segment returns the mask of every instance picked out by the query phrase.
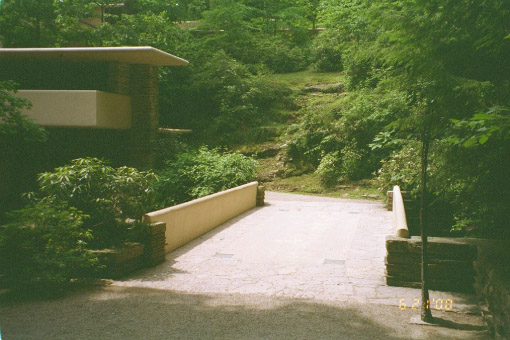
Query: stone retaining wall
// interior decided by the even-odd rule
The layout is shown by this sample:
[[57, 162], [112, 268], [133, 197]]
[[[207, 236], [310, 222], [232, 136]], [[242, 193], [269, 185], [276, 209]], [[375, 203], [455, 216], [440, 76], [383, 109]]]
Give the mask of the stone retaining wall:
[[475, 289], [480, 299], [480, 304], [483, 314], [488, 326], [489, 331], [495, 339], [510, 339], [510, 242], [498, 241], [490, 240], [478, 247], [478, 258], [474, 264], [476, 275]]
[[165, 258], [165, 240], [166, 224], [163, 222], [157, 222], [150, 225], [150, 241], [148, 242], [147, 249], [148, 260], [151, 265], [155, 265], [164, 262]]
[[[477, 247], [464, 239], [443, 238], [429, 237], [428, 249], [429, 261], [428, 267], [430, 278], [430, 288], [436, 290], [446, 291], [469, 292], [473, 291], [474, 275], [473, 262], [477, 256]], [[387, 236], [386, 242], [387, 255], [385, 259], [386, 265], [386, 283], [391, 286], [417, 287], [421, 287], [421, 237], [412, 237], [409, 239], [392, 236]]]
[[118, 278], [128, 274], [136, 270], [158, 264], [164, 261], [165, 257], [164, 246], [165, 248], [165, 237], [166, 225], [162, 222], [154, 223], [149, 226], [150, 236], [147, 244], [135, 243], [126, 243], [122, 248], [95, 250], [94, 252], [98, 257], [101, 264], [105, 265], [105, 268], [101, 274], [102, 278]]

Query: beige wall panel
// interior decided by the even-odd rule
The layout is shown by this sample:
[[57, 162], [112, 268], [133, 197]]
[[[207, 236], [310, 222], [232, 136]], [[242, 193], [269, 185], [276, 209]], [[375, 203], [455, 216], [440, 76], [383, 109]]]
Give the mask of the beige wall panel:
[[185, 203], [172, 207], [145, 214], [145, 218], [149, 223], [160, 222], [166, 222], [166, 243], [165, 250], [167, 253], [181, 246], [198, 237], [234, 217], [256, 206], [256, 198], [258, 182], [254, 182], [241, 186]]
[[19, 90], [16, 95], [30, 100], [32, 104], [32, 109], [25, 112], [29, 117], [33, 119], [39, 124], [43, 126], [56, 127], [86, 127], [95, 128], [126, 129], [131, 127], [131, 106], [129, 97], [116, 94], [92, 90]]

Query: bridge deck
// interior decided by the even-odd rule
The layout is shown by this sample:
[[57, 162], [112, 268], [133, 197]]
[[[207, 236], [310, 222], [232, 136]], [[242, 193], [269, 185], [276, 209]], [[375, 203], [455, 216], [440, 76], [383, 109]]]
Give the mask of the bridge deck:
[[[251, 210], [226, 223], [179, 249], [167, 255], [166, 262], [154, 268], [139, 272], [124, 281], [115, 281], [114, 286], [155, 288], [187, 293], [258, 294], [276, 297], [295, 298], [310, 298], [316, 300], [334, 302], [345, 301], [398, 306], [402, 299], [409, 306], [420, 296], [420, 291], [416, 289], [385, 286], [384, 272], [385, 237], [392, 233], [391, 214], [380, 202], [341, 199], [266, 192], [266, 206]], [[454, 310], [477, 311], [471, 298], [465, 295], [440, 292], [431, 292], [431, 298], [444, 300], [452, 298]]]

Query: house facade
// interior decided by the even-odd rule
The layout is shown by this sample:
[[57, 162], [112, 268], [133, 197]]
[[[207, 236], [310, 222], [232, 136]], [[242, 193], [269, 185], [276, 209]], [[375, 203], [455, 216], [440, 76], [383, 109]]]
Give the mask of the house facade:
[[[185, 60], [149, 46], [140, 47], [91, 47], [69, 48], [0, 48], [0, 81], [9, 80], [15, 81], [21, 85], [17, 95], [29, 99], [32, 103], [32, 108], [24, 113], [48, 130], [50, 140], [39, 150], [35, 150], [31, 161], [38, 164], [38, 171], [50, 170], [57, 166], [61, 166], [71, 159], [90, 156], [108, 159], [116, 166], [125, 165], [135, 167], [142, 170], [152, 168], [156, 160], [155, 148], [159, 132], [158, 119], [158, 67], [184, 66], [189, 63]], [[0, 174], [0, 195], [6, 199], [13, 190], [7, 189], [20, 186], [12, 183], [17, 174]], [[5, 163], [0, 169], [6, 169]]]

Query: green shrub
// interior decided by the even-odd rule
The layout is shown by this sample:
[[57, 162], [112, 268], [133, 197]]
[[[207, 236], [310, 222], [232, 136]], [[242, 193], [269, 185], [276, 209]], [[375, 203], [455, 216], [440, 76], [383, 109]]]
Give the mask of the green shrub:
[[341, 51], [342, 47], [338, 38], [335, 34], [321, 33], [313, 42], [310, 55], [311, 64], [315, 71], [320, 72], [335, 72], [343, 70], [342, 55]]
[[322, 185], [327, 188], [336, 185], [338, 181], [340, 174], [339, 167], [341, 160], [338, 152], [332, 152], [334, 153], [329, 153], [323, 156], [318, 167], [315, 172], [318, 175]]
[[202, 147], [196, 151], [185, 152], [177, 155], [175, 159], [167, 161], [166, 167], [158, 173], [159, 180], [156, 186], [156, 190], [158, 198], [158, 204], [162, 207], [174, 205], [211, 194], [250, 182], [255, 178], [256, 168], [256, 164], [255, 160], [237, 153], [223, 153], [216, 149], [209, 150], [207, 147]]
[[260, 60], [272, 71], [276, 73], [287, 73], [300, 71], [306, 68], [307, 62], [306, 54], [304, 53], [303, 48], [289, 45], [284, 39], [263, 39], [259, 45]]
[[340, 172], [343, 178], [353, 181], [359, 180], [368, 177], [370, 174], [370, 167], [366, 161], [366, 152], [358, 147], [355, 142], [351, 142], [346, 145], [341, 151], [341, 167]]
[[420, 144], [414, 141], [410, 141], [400, 149], [394, 151], [388, 159], [381, 161], [381, 167], [376, 174], [378, 174], [377, 179], [381, 190], [384, 192], [392, 190], [393, 186], [398, 185], [402, 191], [408, 191], [415, 197], [419, 194], [421, 166], [420, 159]]
[[377, 59], [376, 55], [371, 51], [365, 51], [361, 49], [351, 49], [343, 55], [343, 63], [345, 66], [345, 75], [347, 88], [350, 90], [365, 88], [375, 88], [380, 80], [382, 72], [380, 71], [381, 67], [381, 63]]
[[1, 176], [8, 179], [3, 188], [3, 192], [0, 192], [0, 225], [6, 223], [4, 213], [22, 207], [23, 203], [20, 198], [21, 193], [28, 191], [33, 183], [31, 179], [38, 171], [34, 165], [33, 159], [38, 145], [46, 141], [47, 137], [46, 130], [41, 127], [23, 113], [23, 111], [31, 108], [31, 103], [26, 99], [13, 95], [17, 90], [17, 84], [11, 81], [0, 81], [0, 167], [2, 170]]
[[290, 136], [288, 144], [288, 156], [296, 166], [315, 169], [319, 166], [322, 156], [331, 153], [341, 150], [339, 166], [342, 177], [348, 180], [356, 180], [368, 177], [379, 168], [379, 161], [389, 154], [390, 150], [374, 150], [369, 153], [369, 147], [378, 133], [382, 130], [396, 117], [406, 113], [406, 95], [399, 92], [385, 92], [364, 89], [351, 93], [346, 97], [340, 97], [332, 103], [313, 105], [306, 108], [307, 112], [301, 117], [299, 122], [289, 127], [288, 132]]
[[97, 257], [88, 250], [88, 243], [92, 238], [91, 232], [83, 226], [89, 217], [73, 207], [69, 207], [65, 203], [46, 199], [12, 213], [13, 222], [4, 231], [0, 232], [0, 271], [2, 275], [3, 285], [20, 290], [36, 289], [37, 291], [58, 290], [68, 285], [72, 279], [92, 278], [99, 267]]
[[154, 197], [153, 183], [156, 178], [153, 172], [149, 171], [144, 172], [128, 167], [113, 168], [105, 161], [94, 158], [84, 158], [71, 161], [70, 165], [57, 168], [53, 171], [40, 174], [38, 178], [39, 190], [37, 196], [49, 201], [62, 202], [83, 212], [89, 216], [85, 224], [86, 227], [91, 229], [93, 238], [90, 242], [90, 247], [101, 248], [121, 244], [125, 238], [129, 226], [123, 222], [128, 218], [138, 220], [154, 206]]
[[[271, 84], [266, 76], [232, 58], [223, 51], [219, 51], [213, 55], [202, 65], [198, 67], [192, 77], [188, 91], [181, 96], [192, 98], [192, 102], [184, 102], [185, 109], [189, 113], [184, 117], [187, 127], [199, 131], [202, 138], [212, 144], [235, 144], [246, 140], [248, 130], [267, 124], [268, 120], [273, 119], [273, 108], [280, 98], [284, 98], [290, 96], [290, 91], [282, 90]], [[190, 122], [189, 118], [191, 112], [195, 118]]]

